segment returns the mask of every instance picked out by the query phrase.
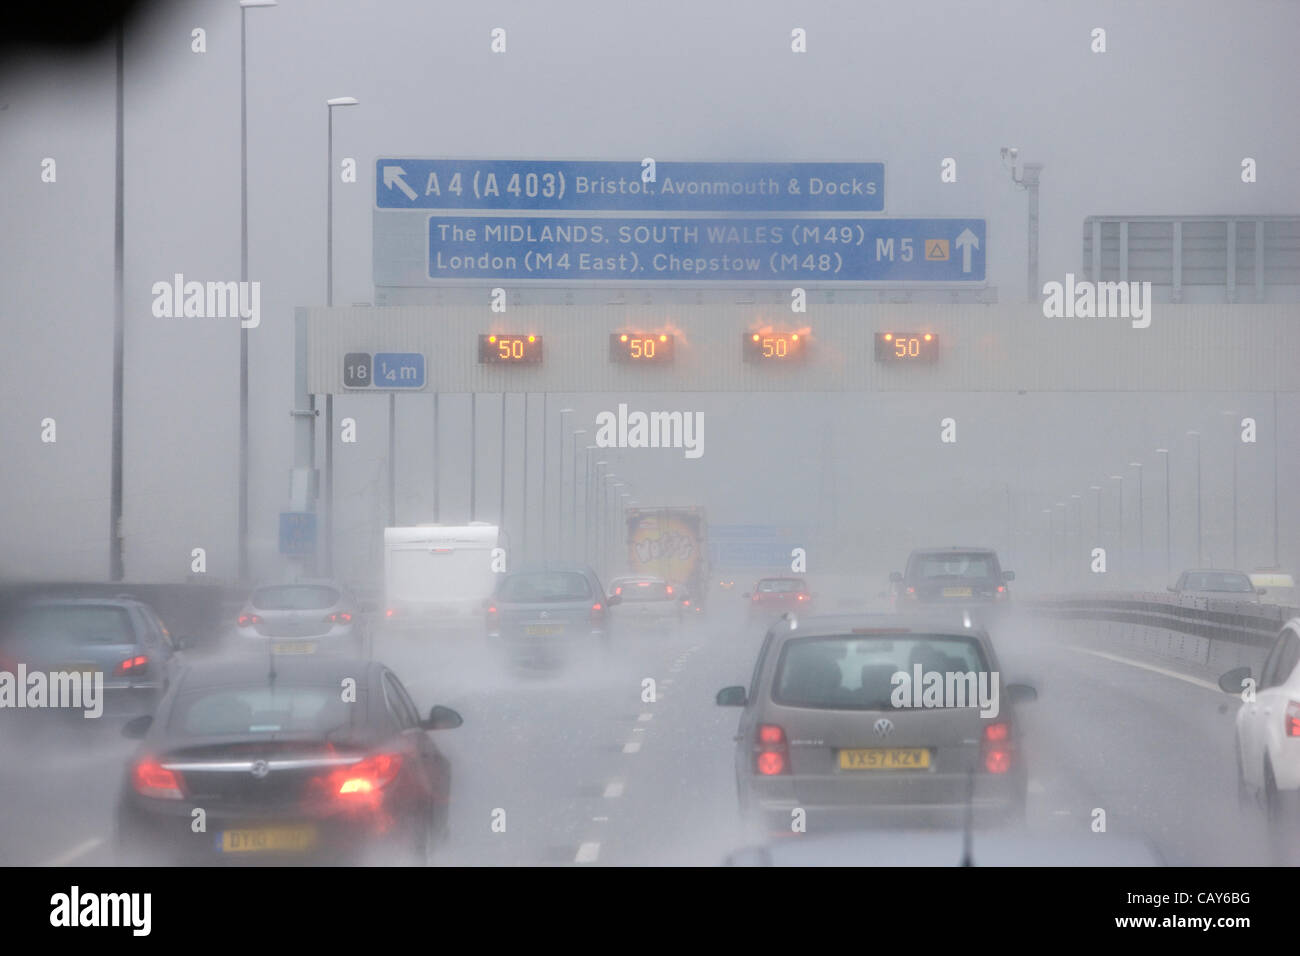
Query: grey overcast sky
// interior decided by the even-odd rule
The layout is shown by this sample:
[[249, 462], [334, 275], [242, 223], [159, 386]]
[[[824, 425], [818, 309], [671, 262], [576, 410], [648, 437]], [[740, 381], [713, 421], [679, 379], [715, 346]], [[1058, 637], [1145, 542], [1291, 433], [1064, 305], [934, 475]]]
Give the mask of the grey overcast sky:
[[[484, 3], [389, 0], [283, 0], [277, 8], [248, 11], [250, 278], [262, 282], [262, 324], [251, 336], [252, 535], [258, 571], [275, 572], [275, 516], [288, 502], [293, 307], [324, 302], [326, 98], [355, 95], [362, 105], [335, 113], [335, 155], [358, 160], [358, 183], [335, 185], [336, 304], [371, 302], [371, 217], [374, 159], [380, 155], [607, 159], [884, 160], [889, 215], [987, 217], [989, 280], [1004, 302], [1024, 299], [1025, 195], [1012, 184], [998, 148], [1014, 144], [1025, 159], [1043, 162], [1041, 277], [1081, 271], [1083, 221], [1088, 215], [1289, 214], [1299, 211], [1300, 133], [1293, 70], [1300, 4], [1278, 0], [1163, 2], [832, 2]], [[239, 278], [239, 8], [235, 0], [189, 0], [162, 5], [129, 31], [126, 44], [126, 559], [129, 578], [182, 579], [191, 547], [207, 546], [214, 575], [233, 573], [239, 338], [237, 321], [153, 318], [151, 285], [179, 273], [201, 281]], [[6, 340], [0, 363], [5, 504], [0, 509], [0, 575], [100, 577], [107, 566], [113, 280], [114, 66], [111, 48], [80, 59], [35, 54], [0, 71], [0, 149], [2, 313]], [[682, 480], [679, 461], [647, 463], [641, 483], [701, 495], [727, 521], [753, 520], [745, 506], [779, 495], [807, 503], [822, 493], [816, 470], [770, 476], [760, 438], [781, 435], [795, 460], [819, 458], [818, 406], [810, 399], [691, 397], [718, 415], [709, 469]], [[1092, 426], [1033, 465], [1045, 482], [1070, 467], [1100, 469], [1109, 442], [1153, 449], [1172, 420], [1215, 417], [1226, 398], [1189, 396], [1138, 410], [1067, 402], [1033, 414]], [[353, 458], [340, 462], [341, 530], [359, 555], [381, 507], [383, 438], [372, 428]], [[428, 508], [426, 418], [406, 419], [413, 473], [402, 477], [404, 511]], [[988, 459], [976, 484], [991, 497], [1009, 477]], [[379, 399], [343, 399], [338, 405], [382, 420]], [[861, 470], [846, 446], [836, 494]], [[791, 28], [807, 29], [808, 54], [790, 54]], [[910, 481], [897, 476], [876, 487], [882, 495], [906, 494]], [[489, 51], [491, 28], [507, 29], [506, 55]], [[57, 420], [58, 444], [40, 443], [40, 421]], [[956, 158], [957, 182], [940, 183], [939, 162]], [[1241, 183], [1240, 161], [1257, 160], [1258, 183]], [[1092, 28], [1106, 29], [1107, 53], [1090, 52]], [[191, 52], [193, 29], [206, 30], [206, 54]], [[43, 159], [57, 162], [57, 182], [41, 182]], [[587, 421], [609, 401], [594, 396], [582, 406]], [[797, 521], [818, 521], [815, 505], [793, 509]], [[754, 432], [753, 413], [777, 424]], [[1267, 515], [1249, 514], [1262, 535]], [[447, 465], [448, 486], [465, 480]], [[496, 474], [489, 448], [482, 468]]]

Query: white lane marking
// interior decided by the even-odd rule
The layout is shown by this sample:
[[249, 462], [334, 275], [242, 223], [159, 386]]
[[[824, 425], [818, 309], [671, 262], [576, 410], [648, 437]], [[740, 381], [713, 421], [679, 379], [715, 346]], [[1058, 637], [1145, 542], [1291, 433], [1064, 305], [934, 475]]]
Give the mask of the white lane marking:
[[1053, 815], [1062, 816], [1071, 814], [1071, 811], [1068, 809], [1059, 809], [1051, 811]]
[[101, 836], [86, 840], [44, 864], [48, 866], [62, 866], [92, 850], [105, 842]]
[[672, 684], [675, 680], [672, 678], [665, 678], [659, 682], [664, 685]]
[[623, 781], [613, 781], [607, 785], [604, 791], [603, 796], [607, 798], [617, 798], [622, 796], [625, 785]]
[[588, 842], [580, 845], [575, 858], [575, 863], [584, 863], [595, 862], [598, 858], [600, 846], [600, 842]]
[[653, 713], [647, 712], [641, 713], [638, 717], [638, 721], [643, 722], [651, 720], [654, 716]]
[[1077, 652], [1084, 653], [1147, 670], [1222, 694], [1222, 690], [1215, 684], [1195, 677], [1139, 661], [1108, 653], [1070, 645], [1064, 645], [1069, 649]]
[[633, 733], [644, 733], [646, 728], [639, 727], [635, 727], [631, 729]]
[[641, 743], [638, 741], [632, 741], [624, 744], [622, 749], [624, 754], [633, 754], [638, 752], [641, 747]]
[[608, 816], [596, 816], [592, 818], [592, 822], [608, 822], [609, 818]]

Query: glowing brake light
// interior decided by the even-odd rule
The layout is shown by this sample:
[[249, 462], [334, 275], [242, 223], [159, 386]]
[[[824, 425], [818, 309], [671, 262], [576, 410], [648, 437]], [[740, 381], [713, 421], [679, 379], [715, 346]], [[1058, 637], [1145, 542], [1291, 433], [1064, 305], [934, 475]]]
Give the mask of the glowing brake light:
[[138, 655], [124, 660], [116, 666], [114, 672], [115, 676], [125, 676], [139, 671], [148, 665], [149, 661], [149, 657], [142, 655]]
[[809, 596], [804, 593], [797, 594], [797, 601], [804, 601], [808, 600]]
[[1012, 747], [1010, 737], [1010, 724], [1004, 722], [987, 724], [984, 731], [983, 758], [985, 771], [995, 774], [1004, 774], [1010, 770], [1012, 761]]
[[132, 767], [131, 778], [133, 789], [142, 796], [164, 799], [183, 799], [180, 775], [164, 767], [152, 758], [144, 758]]
[[352, 615], [347, 612], [336, 612], [327, 616], [326, 620], [331, 623], [342, 624], [350, 623], [352, 619]]
[[396, 609], [392, 608], [388, 608], [385, 612], [385, 617], [390, 618], [394, 617], [397, 614]]
[[240, 615], [238, 619], [238, 625], [241, 627], [248, 627], [260, 624], [262, 620], [259, 616], [246, 614], [247, 615]]
[[670, 596], [673, 594], [673, 589], [671, 585], [666, 585], [666, 594]]
[[756, 752], [756, 770], [761, 775], [786, 775], [790, 773], [787, 741], [783, 728], [777, 725], [762, 724], [758, 726]]
[[1284, 714], [1286, 736], [1291, 737], [1300, 737], [1300, 701], [1288, 701]]
[[330, 789], [339, 796], [372, 794], [386, 786], [395, 779], [401, 767], [402, 759], [400, 754], [376, 754], [332, 774], [332, 781], [338, 785]]

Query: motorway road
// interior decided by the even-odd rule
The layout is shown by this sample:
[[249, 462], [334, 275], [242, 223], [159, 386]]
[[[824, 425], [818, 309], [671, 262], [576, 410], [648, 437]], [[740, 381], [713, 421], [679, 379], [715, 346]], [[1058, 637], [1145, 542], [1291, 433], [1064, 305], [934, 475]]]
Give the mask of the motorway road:
[[[453, 767], [453, 805], [443, 863], [480, 865], [655, 864], [715, 865], [733, 850], [755, 841], [737, 822], [732, 757], [738, 710], [715, 707], [712, 696], [723, 685], [749, 683], [760, 630], [714, 620], [673, 638], [647, 634], [621, 637], [608, 661], [592, 660], [555, 676], [515, 676], [479, 641], [460, 639], [435, 644], [422, 636], [378, 637], [375, 652], [401, 675], [422, 711], [439, 702], [462, 712], [464, 727], [437, 733]], [[1095, 808], [1105, 810], [1107, 834], [1144, 834], [1169, 865], [1300, 864], [1300, 848], [1269, 839], [1260, 814], [1236, 807], [1231, 712], [1219, 713], [1227, 698], [1200, 678], [1179, 675], [1171, 663], [1114, 652], [1109, 657], [1058, 643], [1015, 620], [996, 636], [1006, 680], [1026, 678], [1039, 687], [1040, 699], [1023, 709], [1031, 774], [1027, 827], [1036, 834], [1090, 833]], [[125, 760], [133, 746], [107, 718], [42, 736], [0, 711], [0, 862], [11, 865], [112, 865], [112, 805]], [[656, 681], [656, 700], [642, 702], [642, 680]]]

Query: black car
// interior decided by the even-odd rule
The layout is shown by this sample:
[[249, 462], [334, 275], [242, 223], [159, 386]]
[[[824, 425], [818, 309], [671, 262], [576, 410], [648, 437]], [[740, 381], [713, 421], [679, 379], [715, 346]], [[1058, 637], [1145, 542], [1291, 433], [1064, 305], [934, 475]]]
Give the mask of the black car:
[[458, 713], [438, 706], [423, 720], [394, 672], [377, 662], [330, 656], [240, 656], [232, 660], [192, 663], [179, 668], [155, 714], [129, 721], [122, 733], [143, 740], [126, 768], [117, 811], [117, 851], [122, 862], [228, 862], [425, 863], [446, 831], [450, 796], [450, 765], [426, 732], [460, 726]]
[[620, 595], [607, 595], [594, 571], [586, 567], [559, 567], [519, 570], [502, 575], [486, 608], [486, 630], [489, 638], [499, 638], [517, 663], [551, 666], [561, 663], [584, 643], [601, 642], [610, 636], [609, 608], [623, 602]]
[[992, 607], [1006, 606], [1010, 599], [1009, 583], [1015, 579], [1014, 572], [1002, 570], [996, 552], [988, 548], [951, 547], [935, 549], [915, 550], [909, 556], [905, 572], [892, 572], [894, 607], [899, 610], [910, 610], [921, 606]]

